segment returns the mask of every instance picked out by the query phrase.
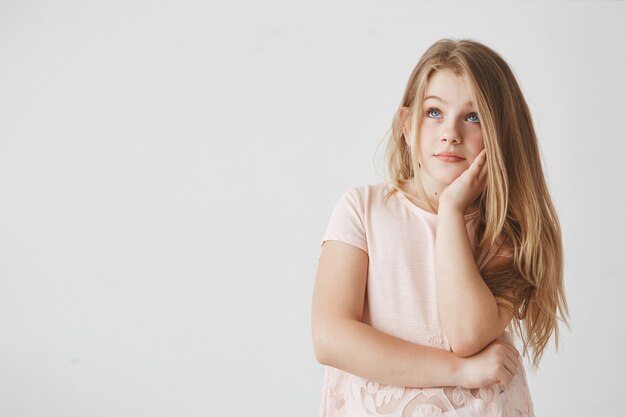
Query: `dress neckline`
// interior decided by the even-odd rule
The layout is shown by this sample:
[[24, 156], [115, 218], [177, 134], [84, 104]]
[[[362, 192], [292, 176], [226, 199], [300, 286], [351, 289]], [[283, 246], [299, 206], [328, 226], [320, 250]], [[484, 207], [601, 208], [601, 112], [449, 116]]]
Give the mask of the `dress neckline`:
[[[432, 220], [436, 220], [438, 218], [438, 214], [426, 210], [420, 207], [415, 204], [400, 190], [396, 190], [396, 193], [400, 199], [407, 206], [415, 213], [423, 217], [426, 217]], [[477, 209], [469, 213], [463, 215], [466, 221], [471, 219], [478, 215], [481, 210]]]

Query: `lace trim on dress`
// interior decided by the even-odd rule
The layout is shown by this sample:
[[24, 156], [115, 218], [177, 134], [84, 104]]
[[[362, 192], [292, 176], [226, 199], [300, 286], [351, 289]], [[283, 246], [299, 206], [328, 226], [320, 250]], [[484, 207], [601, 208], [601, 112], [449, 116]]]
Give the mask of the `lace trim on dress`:
[[[476, 389], [456, 387], [415, 388], [386, 385], [332, 368], [333, 374], [329, 381], [329, 400], [326, 411], [328, 416], [356, 415], [360, 416], [395, 417], [534, 417], [533, 407], [525, 380], [525, 373], [522, 365], [509, 384], [494, 384]], [[433, 335], [428, 340], [428, 346], [446, 349], [444, 339], [439, 335]]]

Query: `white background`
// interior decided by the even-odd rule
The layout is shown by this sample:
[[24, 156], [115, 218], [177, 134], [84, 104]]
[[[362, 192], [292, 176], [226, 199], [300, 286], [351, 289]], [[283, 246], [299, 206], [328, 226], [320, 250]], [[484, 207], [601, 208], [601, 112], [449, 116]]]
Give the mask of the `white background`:
[[519, 80], [534, 117], [549, 185], [562, 222], [566, 255], [566, 286], [573, 330], [563, 328], [561, 349], [555, 354], [553, 340], [537, 374], [527, 373], [537, 416], [621, 415], [626, 404], [622, 390], [626, 367], [623, 355], [625, 203], [623, 177], [626, 80], [624, 2], [503, 2], [315, 1], [211, 2], [201, 1], [0, 1], [0, 417], [169, 416], [318, 416], [323, 368], [314, 359], [310, 330], [310, 307], [320, 241], [336, 199], [348, 187], [383, 181], [385, 137], [411, 71], [426, 48], [441, 37], [472, 38], [491, 46], [509, 62]]

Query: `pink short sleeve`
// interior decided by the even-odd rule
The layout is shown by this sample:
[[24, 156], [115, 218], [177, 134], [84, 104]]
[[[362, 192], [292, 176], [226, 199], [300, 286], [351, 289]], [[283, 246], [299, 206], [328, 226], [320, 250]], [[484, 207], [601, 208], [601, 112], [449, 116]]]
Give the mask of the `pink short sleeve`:
[[364, 224], [364, 205], [363, 197], [357, 188], [349, 188], [344, 192], [336, 203], [334, 207], [326, 230], [321, 241], [321, 246], [327, 240], [336, 240], [353, 245], [368, 253], [366, 234]]
[[513, 256], [513, 252], [507, 247], [503, 244], [503, 235], [501, 235], [497, 240], [496, 244], [491, 247], [488, 252], [482, 253], [477, 263], [478, 270], [480, 270], [491, 261], [494, 257], [507, 257], [509, 258]]

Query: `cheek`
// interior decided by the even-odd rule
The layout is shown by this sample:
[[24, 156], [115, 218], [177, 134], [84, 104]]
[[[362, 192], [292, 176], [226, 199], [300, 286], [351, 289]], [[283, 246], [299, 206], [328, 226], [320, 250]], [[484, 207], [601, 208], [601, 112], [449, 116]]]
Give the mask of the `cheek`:
[[433, 130], [426, 127], [422, 127], [419, 132], [419, 141], [418, 139], [419, 147], [419, 151], [421, 155], [429, 154], [429, 152], [433, 150], [433, 146], [435, 146], [437, 141], [436, 138], [436, 133], [433, 132]]
[[467, 138], [468, 145], [470, 149], [471, 149], [477, 154], [482, 150], [484, 149], [484, 144], [483, 137], [481, 133], [478, 133]]
[[433, 154], [433, 147], [432, 143], [431, 143], [426, 140], [422, 139], [420, 143], [419, 150], [419, 155], [421, 160], [423, 161]]

